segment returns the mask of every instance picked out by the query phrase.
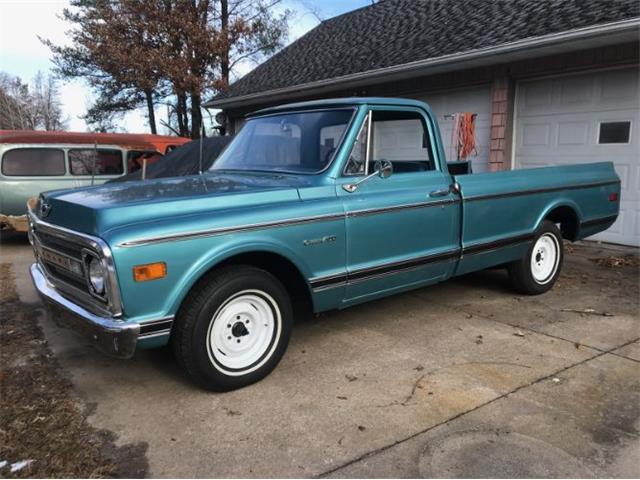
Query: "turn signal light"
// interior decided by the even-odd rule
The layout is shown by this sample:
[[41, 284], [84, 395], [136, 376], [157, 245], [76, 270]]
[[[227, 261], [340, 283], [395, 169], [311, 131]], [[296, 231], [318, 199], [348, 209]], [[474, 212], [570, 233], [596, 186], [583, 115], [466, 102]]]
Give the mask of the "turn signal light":
[[133, 274], [135, 282], [141, 282], [153, 280], [163, 278], [167, 275], [167, 270], [166, 263], [162, 262], [157, 262], [159, 263], [155, 263], [140, 265], [133, 267]]
[[610, 202], [614, 202], [618, 201], [618, 193], [616, 192], [614, 192], [609, 194], [608, 199]]

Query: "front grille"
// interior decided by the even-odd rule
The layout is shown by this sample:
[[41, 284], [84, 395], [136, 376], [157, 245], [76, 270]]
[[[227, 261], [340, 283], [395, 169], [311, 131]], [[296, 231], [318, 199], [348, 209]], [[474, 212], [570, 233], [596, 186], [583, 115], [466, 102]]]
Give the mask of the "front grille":
[[89, 292], [87, 284], [85, 280], [82, 253], [83, 246], [41, 231], [34, 231], [34, 237], [36, 244], [36, 255], [40, 264], [44, 267], [46, 272], [51, 280], [59, 280], [83, 291]]
[[[107, 292], [104, 296], [97, 296], [90, 290], [85, 277], [85, 251], [90, 250], [95, 256], [100, 257], [100, 253], [105, 252], [110, 259], [110, 253], [105, 243], [97, 238], [74, 232], [41, 222], [31, 216], [30, 221], [30, 238], [34, 246], [36, 258], [49, 282], [64, 296], [90, 311], [101, 316], [118, 316], [122, 313], [114, 274], [106, 278]], [[113, 267], [110, 263], [110, 273]]]
[[38, 232], [36, 237], [42, 246], [65, 254], [76, 259], [81, 260], [82, 258], [82, 246], [65, 241], [65, 240], [43, 232]]
[[43, 260], [42, 264], [45, 268], [52, 276], [61, 280], [79, 289], [84, 291], [88, 291], [87, 285], [84, 277], [76, 275], [50, 262], [44, 261]]

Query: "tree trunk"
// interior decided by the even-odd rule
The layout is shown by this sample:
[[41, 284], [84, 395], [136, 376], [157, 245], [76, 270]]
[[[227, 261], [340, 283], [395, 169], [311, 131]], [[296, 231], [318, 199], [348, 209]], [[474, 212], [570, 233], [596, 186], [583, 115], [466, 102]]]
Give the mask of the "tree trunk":
[[223, 82], [223, 90], [226, 90], [229, 84], [230, 63], [229, 58], [229, 52], [230, 48], [228, 34], [229, 21], [228, 4], [228, 0], [221, 0], [221, 12], [220, 16], [221, 20], [221, 30], [225, 40], [222, 51], [221, 60], [221, 74]]
[[186, 94], [180, 91], [177, 95], [176, 112], [178, 125], [178, 129], [181, 136], [191, 136], [188, 128], [188, 123], [186, 107]]
[[152, 134], [157, 134], [156, 122], [154, 109], [153, 96], [151, 90], [145, 90], [145, 94], [147, 107], [148, 111], [148, 120], [150, 129]]

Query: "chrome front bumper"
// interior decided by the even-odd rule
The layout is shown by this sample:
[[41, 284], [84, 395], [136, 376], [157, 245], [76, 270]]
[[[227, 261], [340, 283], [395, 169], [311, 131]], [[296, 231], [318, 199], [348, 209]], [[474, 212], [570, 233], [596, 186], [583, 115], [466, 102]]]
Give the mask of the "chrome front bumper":
[[98, 316], [92, 313], [62, 296], [50, 285], [38, 264], [34, 263], [29, 269], [35, 286], [40, 295], [52, 309], [53, 319], [58, 325], [70, 328], [91, 339], [98, 349], [112, 356], [123, 358], [129, 358], [133, 356], [140, 333], [140, 325], [136, 323], [128, 323], [110, 318]]

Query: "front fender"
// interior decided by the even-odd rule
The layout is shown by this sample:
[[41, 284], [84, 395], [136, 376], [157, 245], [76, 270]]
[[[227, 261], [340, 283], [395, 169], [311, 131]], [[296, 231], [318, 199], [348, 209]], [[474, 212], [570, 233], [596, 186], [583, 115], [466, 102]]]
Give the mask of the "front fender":
[[231, 258], [242, 254], [260, 252], [276, 254], [290, 261], [306, 279], [312, 276], [309, 267], [299, 254], [278, 239], [262, 239], [247, 239], [243, 241], [234, 240], [223, 243], [210, 250], [204, 252], [179, 278], [171, 295], [166, 304], [166, 309], [169, 315], [175, 314], [189, 291], [201, 278], [218, 265]]

